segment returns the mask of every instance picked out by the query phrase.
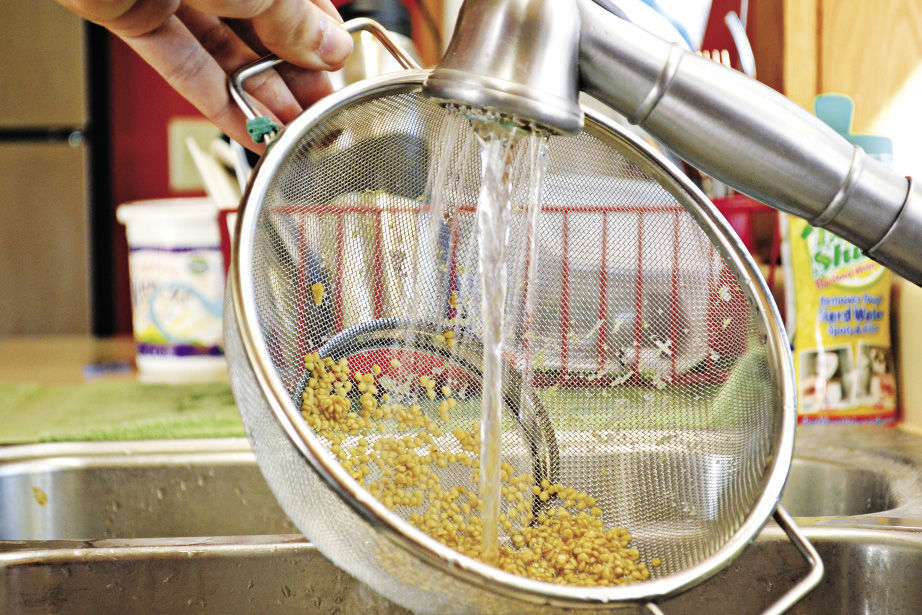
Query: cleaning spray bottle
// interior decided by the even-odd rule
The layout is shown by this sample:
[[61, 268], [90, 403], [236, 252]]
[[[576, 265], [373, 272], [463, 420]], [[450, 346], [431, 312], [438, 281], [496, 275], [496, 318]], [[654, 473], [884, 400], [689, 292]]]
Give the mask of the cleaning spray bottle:
[[[783, 242], [782, 256], [785, 277], [787, 326], [792, 343], [799, 398], [799, 422], [804, 423], [893, 423], [897, 412], [897, 391], [893, 356], [891, 351], [890, 314], [891, 272], [862, 254], [857, 247], [824, 229], [815, 228], [800, 218], [784, 216], [781, 223]], [[846, 96], [838, 94], [822, 94], [813, 101], [816, 115], [869, 156], [888, 163], [892, 161], [892, 141], [884, 136], [853, 134], [851, 130], [854, 102]]]

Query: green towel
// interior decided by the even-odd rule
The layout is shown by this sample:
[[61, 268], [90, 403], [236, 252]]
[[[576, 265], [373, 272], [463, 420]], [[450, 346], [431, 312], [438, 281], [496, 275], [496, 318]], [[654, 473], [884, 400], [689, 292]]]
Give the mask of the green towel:
[[244, 429], [228, 383], [210, 383], [179, 385], [145, 384], [136, 382], [100, 380], [73, 386], [51, 386], [32, 384], [0, 384], [0, 444], [15, 444], [58, 441], [116, 440], [229, 437], [245, 436]]

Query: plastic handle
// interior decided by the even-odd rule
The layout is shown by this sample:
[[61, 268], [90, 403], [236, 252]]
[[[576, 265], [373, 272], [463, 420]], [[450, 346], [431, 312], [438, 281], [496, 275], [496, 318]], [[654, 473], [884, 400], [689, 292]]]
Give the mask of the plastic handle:
[[[245, 90], [243, 84], [246, 80], [276, 66], [285, 61], [274, 55], [268, 55], [239, 69], [228, 77], [227, 86], [231, 97], [242, 111], [247, 119], [248, 130], [255, 141], [260, 142], [266, 139], [271, 139], [278, 131], [278, 126], [268, 118], [262, 116]], [[366, 31], [373, 35], [393, 57], [402, 68], [409, 69], [416, 69], [420, 68], [413, 58], [401, 48], [399, 44], [392, 40], [387, 30], [377, 22], [368, 18], [355, 18], [344, 23], [343, 28], [348, 32]]]

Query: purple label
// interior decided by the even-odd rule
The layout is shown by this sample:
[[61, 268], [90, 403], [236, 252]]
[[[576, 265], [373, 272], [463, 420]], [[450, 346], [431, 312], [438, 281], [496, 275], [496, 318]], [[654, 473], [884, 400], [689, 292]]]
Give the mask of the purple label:
[[140, 354], [150, 356], [175, 356], [179, 357], [196, 356], [211, 356], [220, 357], [224, 355], [223, 349], [219, 346], [211, 346], [207, 347], [184, 344], [179, 344], [161, 345], [145, 343], [137, 343], [137, 349]]
[[129, 252], [137, 252], [148, 251], [157, 252], [178, 253], [207, 251], [220, 251], [220, 246], [175, 246], [171, 247], [135, 245], [133, 246], [129, 246]]

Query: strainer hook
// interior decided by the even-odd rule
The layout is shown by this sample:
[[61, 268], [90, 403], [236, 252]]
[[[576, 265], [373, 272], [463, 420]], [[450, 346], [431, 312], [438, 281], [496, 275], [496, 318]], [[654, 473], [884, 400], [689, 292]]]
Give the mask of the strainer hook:
[[[761, 615], [783, 615], [810, 592], [822, 579], [824, 572], [824, 567], [821, 559], [815, 548], [802, 534], [790, 515], [780, 504], [776, 509], [773, 516], [775, 520], [810, 566], [808, 573], [774, 603], [765, 610]], [[648, 602], [644, 606], [651, 615], [666, 615], [656, 603]]]

